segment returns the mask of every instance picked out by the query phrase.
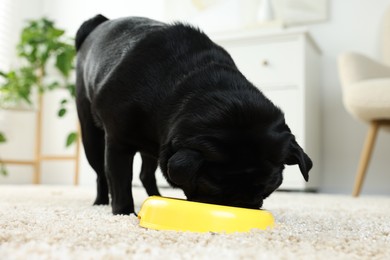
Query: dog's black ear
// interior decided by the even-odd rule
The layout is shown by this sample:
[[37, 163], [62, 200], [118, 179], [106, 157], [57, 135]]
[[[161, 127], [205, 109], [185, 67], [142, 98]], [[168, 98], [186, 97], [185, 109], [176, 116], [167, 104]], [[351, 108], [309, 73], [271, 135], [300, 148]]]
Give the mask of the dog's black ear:
[[311, 160], [308, 156], [298, 144], [295, 139], [296, 138], [293, 138], [290, 143], [289, 145], [287, 158], [285, 160], [285, 164], [290, 165], [294, 165], [298, 164], [301, 172], [306, 182], [307, 182], [309, 178], [308, 174], [313, 165], [312, 161]]
[[202, 155], [198, 152], [194, 150], [184, 148], [177, 151], [168, 161], [168, 171], [167, 171], [169, 179], [174, 183], [178, 185], [184, 184], [184, 183], [188, 182], [197, 171], [203, 163], [203, 159]]

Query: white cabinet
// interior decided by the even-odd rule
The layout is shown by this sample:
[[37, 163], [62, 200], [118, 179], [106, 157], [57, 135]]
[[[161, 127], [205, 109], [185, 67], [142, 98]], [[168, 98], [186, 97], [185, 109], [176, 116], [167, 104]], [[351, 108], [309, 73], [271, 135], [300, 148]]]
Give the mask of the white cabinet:
[[319, 87], [320, 82], [319, 73], [319, 64], [320, 50], [308, 33], [304, 31], [282, 31], [270, 33], [261, 33], [261, 31], [253, 31], [234, 34], [216, 35], [211, 38], [226, 49], [231, 55], [242, 73], [270, 99], [284, 111], [287, 123], [296, 137], [298, 142], [313, 160], [314, 166], [309, 174], [310, 178], [309, 183], [305, 182], [297, 166], [287, 166], [284, 172], [284, 181], [280, 189], [299, 190], [315, 190], [318, 186], [320, 164], [319, 157], [320, 136]]

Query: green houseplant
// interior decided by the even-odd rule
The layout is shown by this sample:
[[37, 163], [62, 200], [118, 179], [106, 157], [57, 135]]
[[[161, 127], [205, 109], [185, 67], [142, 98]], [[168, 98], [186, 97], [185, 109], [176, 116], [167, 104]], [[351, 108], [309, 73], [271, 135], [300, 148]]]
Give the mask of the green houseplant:
[[[58, 117], [64, 117], [67, 112], [67, 105], [74, 99], [75, 93], [75, 86], [73, 80], [71, 79], [74, 68], [74, 63], [76, 51], [73, 45], [73, 40], [65, 36], [65, 31], [56, 27], [53, 21], [46, 18], [41, 19], [28, 21], [21, 33], [20, 40], [17, 46], [17, 54], [20, 61], [20, 66], [7, 72], [0, 71], [0, 108], [8, 108], [20, 105], [29, 106], [33, 105], [32, 97], [35, 92], [39, 97], [45, 92], [60, 88], [68, 90], [69, 95], [59, 103]], [[68, 135], [65, 146], [69, 146], [75, 142], [77, 138], [77, 133], [73, 132]], [[4, 134], [0, 132], [0, 143], [6, 142], [6, 138]], [[6, 173], [4, 165], [0, 165], [0, 173]]]
[[[6, 175], [7, 173], [7, 172], [3, 164], [1, 162], [0, 165], [0, 175]], [[0, 144], [6, 142], [6, 139], [3, 133], [0, 132]]]

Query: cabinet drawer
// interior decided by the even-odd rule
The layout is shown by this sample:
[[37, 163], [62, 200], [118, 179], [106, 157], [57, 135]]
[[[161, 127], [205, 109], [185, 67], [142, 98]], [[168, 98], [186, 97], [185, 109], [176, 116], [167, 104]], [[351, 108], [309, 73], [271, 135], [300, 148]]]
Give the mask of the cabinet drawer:
[[226, 44], [225, 48], [231, 55], [239, 69], [253, 84], [261, 86], [263, 88], [272, 88], [273, 86], [299, 84], [303, 74], [303, 64], [301, 46], [298, 40], [292, 41], [270, 42], [243, 42], [239, 44]]
[[306, 187], [306, 183], [298, 166], [299, 165], [294, 165], [290, 166], [286, 165], [284, 170], [283, 173], [283, 182], [279, 189], [286, 190], [304, 190]]

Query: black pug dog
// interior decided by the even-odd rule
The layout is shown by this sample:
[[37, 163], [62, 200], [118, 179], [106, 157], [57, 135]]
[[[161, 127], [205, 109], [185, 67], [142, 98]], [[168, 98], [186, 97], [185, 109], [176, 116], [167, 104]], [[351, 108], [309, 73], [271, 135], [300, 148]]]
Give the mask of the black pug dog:
[[77, 109], [82, 131], [82, 138], [87, 158], [97, 175], [97, 196], [94, 204], [109, 204], [109, 192], [112, 200], [112, 210], [114, 214], [129, 214], [134, 212], [132, 193], [132, 164], [135, 153], [140, 151], [143, 163], [140, 178], [149, 195], [159, 195], [154, 172], [159, 162], [162, 171], [169, 184], [182, 189], [188, 200], [249, 208], [260, 208], [265, 198], [281, 185], [284, 166], [298, 164], [305, 180], [308, 181], [308, 173], [312, 166], [311, 160], [297, 143], [285, 121], [283, 112], [268, 99], [240, 73], [230, 55], [198, 29], [184, 24], [166, 24], [145, 18], [133, 17], [110, 20], [100, 14], [81, 24], [76, 36], [77, 60]]

